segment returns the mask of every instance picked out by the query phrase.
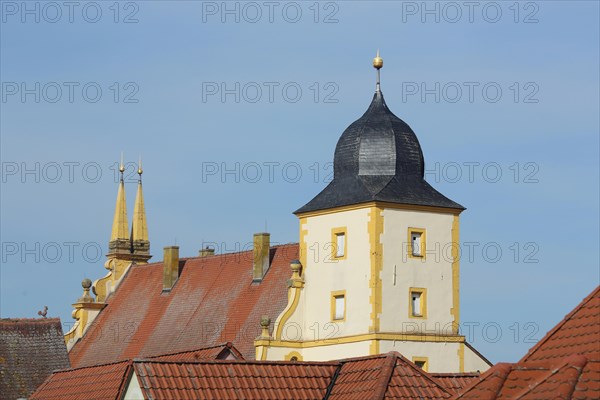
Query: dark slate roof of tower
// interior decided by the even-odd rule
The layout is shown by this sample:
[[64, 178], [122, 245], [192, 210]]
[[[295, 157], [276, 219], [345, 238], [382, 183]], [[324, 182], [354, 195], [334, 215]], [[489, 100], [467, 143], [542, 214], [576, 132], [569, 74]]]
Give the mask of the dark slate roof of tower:
[[408, 125], [389, 110], [381, 92], [377, 90], [369, 107], [362, 117], [353, 123], [344, 131], [337, 144], [334, 157], [334, 179], [327, 187], [308, 203], [296, 211], [295, 214], [373, 201], [387, 202], [410, 205], [431, 206], [463, 210], [464, 207], [444, 196], [427, 183], [424, 178], [424, 158], [419, 142], [415, 134]]

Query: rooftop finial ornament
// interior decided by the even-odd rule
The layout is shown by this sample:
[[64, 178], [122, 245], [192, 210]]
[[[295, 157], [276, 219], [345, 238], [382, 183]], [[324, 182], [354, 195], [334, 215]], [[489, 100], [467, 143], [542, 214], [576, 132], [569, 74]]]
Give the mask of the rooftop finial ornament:
[[380, 71], [383, 66], [383, 58], [379, 57], [379, 49], [377, 49], [377, 54], [373, 60], [373, 66], [377, 71], [377, 86], [375, 86], [375, 90], [376, 92], [380, 92], [381, 91], [380, 78], [381, 76]]
[[141, 176], [143, 172], [142, 165], [142, 161], [141, 154], [139, 157], [138, 168], [137, 172], [140, 177], [140, 181], [141, 180]]
[[121, 181], [123, 181], [123, 174], [125, 170], [124, 161], [124, 156], [122, 151], [121, 153], [121, 159], [120, 161], [119, 170], [121, 174]]
[[379, 50], [378, 48], [376, 56], [373, 60], [373, 67], [377, 69], [377, 73], [376, 92], [380, 92], [380, 70], [383, 66], [383, 60], [380, 56]]

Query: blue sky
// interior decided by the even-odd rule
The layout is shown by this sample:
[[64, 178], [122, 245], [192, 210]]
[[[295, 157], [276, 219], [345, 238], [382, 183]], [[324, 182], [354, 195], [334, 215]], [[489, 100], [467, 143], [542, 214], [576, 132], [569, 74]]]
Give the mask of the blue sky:
[[[382, 88], [390, 109], [414, 128], [424, 151], [428, 181], [441, 192], [468, 208], [461, 216], [461, 242], [474, 250], [461, 261], [461, 319], [473, 328], [464, 331], [476, 348], [493, 361], [515, 361], [599, 283], [599, 5], [592, 1], [474, 2], [470, 9], [464, 2], [414, 2], [375, 1], [313, 2], [227, 2], [184, 1], [76, 2], [72, 10], [60, 3], [2, 1], [0, 35], [2, 93], [0, 123], [2, 157], [0, 307], [1, 317], [35, 317], [44, 304], [65, 323], [71, 323], [71, 305], [81, 293], [80, 280], [104, 276], [103, 263], [110, 231], [117, 187], [114, 168], [122, 150], [128, 163], [143, 157], [145, 196], [153, 257], [161, 260], [162, 247], [178, 243], [182, 256], [194, 256], [204, 241], [218, 243], [221, 251], [243, 247], [266, 226], [275, 243], [297, 242], [297, 218], [291, 214], [325, 187], [336, 142], [344, 129], [367, 109], [375, 86], [371, 61], [378, 47], [383, 58]], [[133, 211], [135, 178], [126, 183], [130, 218]]]

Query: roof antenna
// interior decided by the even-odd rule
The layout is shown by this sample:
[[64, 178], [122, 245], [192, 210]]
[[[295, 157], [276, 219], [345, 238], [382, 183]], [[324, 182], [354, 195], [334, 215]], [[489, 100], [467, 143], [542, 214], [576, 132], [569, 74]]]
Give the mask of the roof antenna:
[[267, 219], [265, 219], [265, 229], [264, 231], [265, 233], [268, 232], [268, 228]]
[[380, 56], [380, 53], [378, 48], [376, 56], [373, 60], [373, 66], [377, 71], [376, 92], [379, 93], [380, 91], [380, 70], [383, 66], [383, 60]]

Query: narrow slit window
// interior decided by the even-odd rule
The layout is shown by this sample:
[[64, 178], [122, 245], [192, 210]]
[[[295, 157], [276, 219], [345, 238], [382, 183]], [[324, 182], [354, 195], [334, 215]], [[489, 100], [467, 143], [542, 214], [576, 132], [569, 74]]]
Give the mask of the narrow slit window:
[[422, 316], [422, 293], [418, 292], [413, 292], [411, 293], [412, 309], [412, 315], [415, 316]]
[[411, 235], [412, 253], [413, 256], [420, 256], [422, 255], [421, 250], [421, 233], [415, 232], [414, 231]]
[[343, 295], [337, 295], [335, 296], [334, 297], [334, 320], [343, 320], [345, 316], [345, 296]]
[[335, 235], [336, 237], [336, 251], [335, 256], [338, 257], [344, 257], [345, 253], [345, 233], [339, 233]]

